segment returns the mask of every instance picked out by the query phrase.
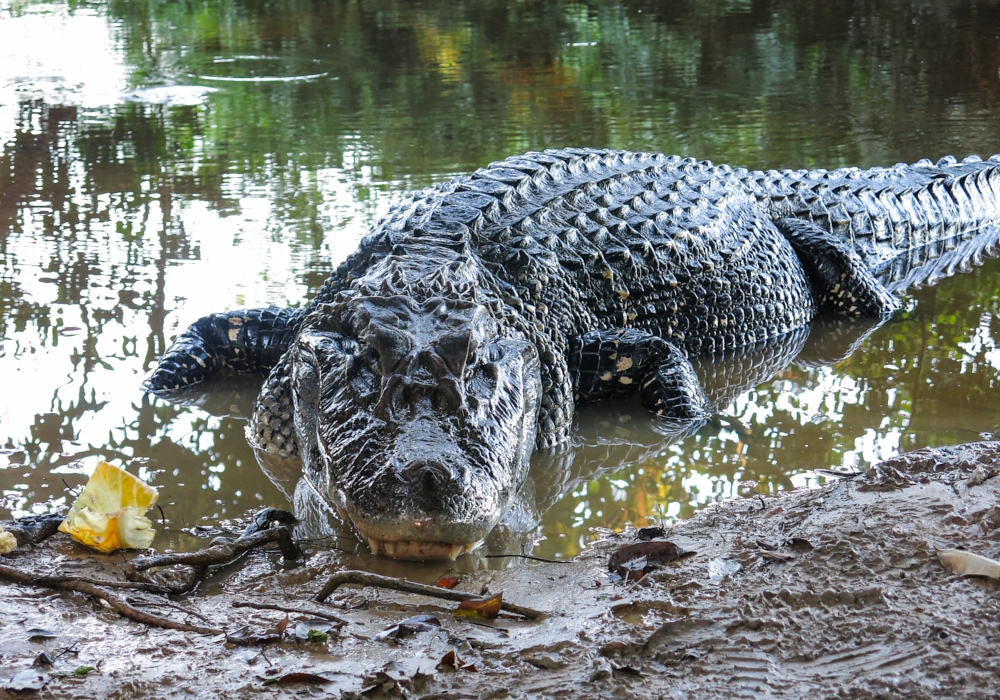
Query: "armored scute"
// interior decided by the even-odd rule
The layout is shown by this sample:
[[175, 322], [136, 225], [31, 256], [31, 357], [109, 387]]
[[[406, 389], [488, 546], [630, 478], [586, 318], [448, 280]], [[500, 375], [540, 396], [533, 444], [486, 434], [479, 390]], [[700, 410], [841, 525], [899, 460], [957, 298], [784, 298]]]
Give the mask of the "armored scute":
[[200, 381], [220, 367], [268, 373], [247, 434], [253, 445], [271, 454], [301, 457], [307, 479], [366, 536], [374, 552], [402, 558], [454, 557], [479, 545], [510, 505], [525, 478], [531, 452], [565, 441], [576, 404], [638, 392], [643, 405], [680, 431], [696, 426], [714, 412], [688, 358], [758, 346], [807, 325], [817, 313], [851, 316], [887, 316], [900, 306], [893, 292], [931, 280], [992, 252], [997, 236], [1000, 159], [946, 159], [868, 170], [754, 172], [658, 154], [569, 149], [519, 155], [417, 194], [383, 218], [304, 309], [232, 311], [202, 318], [176, 339], [144, 386], [151, 392], [171, 392]]

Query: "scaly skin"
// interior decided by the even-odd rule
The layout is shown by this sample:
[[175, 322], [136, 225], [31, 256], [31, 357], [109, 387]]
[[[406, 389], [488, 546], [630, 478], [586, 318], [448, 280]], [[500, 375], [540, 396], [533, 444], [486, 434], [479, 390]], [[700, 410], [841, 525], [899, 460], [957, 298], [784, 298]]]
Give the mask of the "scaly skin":
[[420, 193], [382, 218], [304, 310], [246, 312], [254, 330], [241, 335], [227, 315], [203, 318], [173, 345], [145, 385], [161, 393], [198, 381], [216, 366], [239, 362], [243, 368], [270, 368], [247, 436], [259, 448], [273, 454], [301, 457], [307, 478], [369, 538], [375, 551], [403, 558], [453, 557], [483, 540], [517, 495], [532, 450], [565, 441], [576, 404], [638, 391], [643, 404], [679, 431], [694, 428], [715, 410], [687, 358], [757, 347], [806, 325], [821, 311], [843, 316], [887, 316], [899, 307], [891, 291], [934, 279], [992, 250], [997, 234], [1000, 160], [954, 159], [868, 170], [754, 172], [655, 154], [569, 149], [514, 157]]

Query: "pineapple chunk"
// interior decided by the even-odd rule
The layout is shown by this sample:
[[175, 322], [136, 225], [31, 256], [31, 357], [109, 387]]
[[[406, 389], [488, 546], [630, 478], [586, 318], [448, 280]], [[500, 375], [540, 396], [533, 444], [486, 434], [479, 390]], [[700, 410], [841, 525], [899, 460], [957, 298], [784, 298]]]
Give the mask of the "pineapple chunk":
[[13, 534], [7, 531], [0, 525], [0, 554], [7, 554], [14, 551], [17, 546], [17, 541]]
[[143, 515], [156, 501], [159, 495], [156, 490], [120, 468], [101, 462], [58, 529], [69, 534], [77, 541], [101, 552], [108, 553], [121, 548], [149, 548], [156, 531], [152, 527], [152, 522]]

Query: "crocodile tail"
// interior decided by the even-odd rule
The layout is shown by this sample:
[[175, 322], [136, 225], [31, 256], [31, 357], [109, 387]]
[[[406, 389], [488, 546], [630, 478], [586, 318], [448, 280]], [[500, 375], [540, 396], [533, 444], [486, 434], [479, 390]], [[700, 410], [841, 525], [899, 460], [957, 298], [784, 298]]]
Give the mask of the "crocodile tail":
[[949, 155], [935, 163], [925, 159], [912, 165], [898, 164], [889, 168], [752, 172], [743, 173], [744, 182], [774, 219], [790, 217], [808, 220], [849, 242], [872, 271], [894, 292], [925, 284], [981, 264], [983, 258], [996, 256], [1000, 230], [1000, 154], [985, 160], [973, 155], [960, 162]]

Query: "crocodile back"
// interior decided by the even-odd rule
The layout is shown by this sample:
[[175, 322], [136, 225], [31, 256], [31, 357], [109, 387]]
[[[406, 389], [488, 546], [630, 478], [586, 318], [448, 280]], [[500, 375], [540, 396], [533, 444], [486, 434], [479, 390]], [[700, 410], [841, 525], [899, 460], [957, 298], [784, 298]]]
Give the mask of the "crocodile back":
[[482, 285], [491, 288], [504, 305], [563, 338], [591, 329], [629, 327], [647, 329], [694, 353], [715, 351], [758, 342], [809, 322], [815, 310], [805, 274], [794, 252], [730, 167], [657, 154], [567, 148], [512, 157], [419, 194], [380, 221], [357, 254], [357, 271], [371, 268], [371, 257], [420, 248], [424, 255], [435, 245], [470, 256], [483, 265]]

